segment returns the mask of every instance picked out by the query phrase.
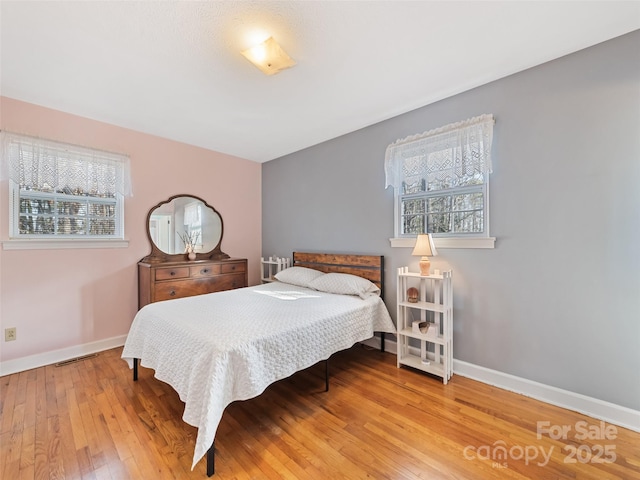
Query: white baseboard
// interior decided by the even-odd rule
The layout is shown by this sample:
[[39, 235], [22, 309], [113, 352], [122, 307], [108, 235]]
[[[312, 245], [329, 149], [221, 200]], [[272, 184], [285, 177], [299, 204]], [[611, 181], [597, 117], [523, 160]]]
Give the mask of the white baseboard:
[[[640, 411], [621, 406], [591, 397], [536, 382], [502, 372], [454, 359], [453, 364], [454, 374], [475, 380], [557, 406], [581, 413], [599, 420], [603, 420], [609, 423], [635, 431], [640, 433]], [[396, 354], [397, 348], [397, 343], [387, 338], [385, 342], [385, 351]], [[376, 348], [380, 348], [380, 337], [376, 336], [362, 343]]]
[[6, 361], [0, 363], [0, 376], [8, 375], [72, 359], [106, 350], [124, 345], [126, 339], [126, 335], [106, 339], [66, 348]]

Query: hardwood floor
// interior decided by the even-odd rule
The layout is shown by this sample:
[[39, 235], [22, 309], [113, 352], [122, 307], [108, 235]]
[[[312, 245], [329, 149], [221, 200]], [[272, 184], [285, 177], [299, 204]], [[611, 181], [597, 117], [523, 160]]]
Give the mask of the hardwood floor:
[[[259, 397], [227, 407], [216, 437], [216, 479], [361, 479], [522, 479], [527, 478], [640, 479], [640, 434], [455, 375], [447, 386], [423, 373], [396, 367], [394, 355], [381, 353], [358, 345], [331, 358], [331, 391], [324, 393], [324, 366], [318, 365], [272, 385]], [[196, 429], [181, 421], [183, 405], [172, 388], [154, 378], [152, 370], [141, 368], [139, 381], [134, 383], [119, 348], [63, 366], [49, 366], [1, 378], [0, 478], [5, 479], [147, 479], [206, 478], [204, 458], [190, 471]]]

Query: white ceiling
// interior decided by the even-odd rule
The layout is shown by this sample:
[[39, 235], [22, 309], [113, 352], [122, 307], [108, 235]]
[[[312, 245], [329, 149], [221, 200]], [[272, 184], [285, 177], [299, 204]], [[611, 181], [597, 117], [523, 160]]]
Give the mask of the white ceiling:
[[[140, 1], [1, 1], [1, 95], [256, 161], [267, 161], [386, 119], [505, 76], [640, 28], [640, 1], [466, 1]], [[297, 66], [273, 76], [265, 76], [239, 53], [270, 35], [297, 61]]]

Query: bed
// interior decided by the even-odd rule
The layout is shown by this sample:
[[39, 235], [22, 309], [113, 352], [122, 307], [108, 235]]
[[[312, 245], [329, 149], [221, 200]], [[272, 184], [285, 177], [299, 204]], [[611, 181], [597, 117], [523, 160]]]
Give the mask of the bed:
[[138, 364], [154, 369], [156, 378], [171, 385], [185, 404], [183, 420], [198, 429], [192, 464], [192, 470], [203, 456], [207, 455], [207, 476], [214, 475], [214, 444], [215, 434], [225, 408], [234, 401], [245, 400], [258, 396], [272, 383], [322, 361], [326, 362], [326, 387], [328, 391], [328, 360], [331, 355], [372, 337], [376, 331], [382, 333], [380, 348], [384, 349], [384, 333], [395, 333], [395, 328], [382, 298], [384, 287], [384, 260], [382, 256], [328, 254], [293, 252], [293, 267], [278, 273], [278, 281], [261, 285], [149, 304], [142, 308], [134, 319], [121, 356], [133, 370], [136, 380]]

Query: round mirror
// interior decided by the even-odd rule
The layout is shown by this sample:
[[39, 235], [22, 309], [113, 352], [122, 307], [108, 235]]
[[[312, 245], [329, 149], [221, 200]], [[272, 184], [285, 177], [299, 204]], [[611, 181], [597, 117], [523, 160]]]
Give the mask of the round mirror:
[[151, 255], [142, 260], [149, 261], [187, 260], [189, 251], [195, 252], [195, 259], [214, 259], [229, 258], [220, 249], [223, 233], [223, 225], [222, 218], [216, 210], [200, 198], [190, 195], [176, 195], [150, 209], [147, 218], [147, 234], [152, 247]]

